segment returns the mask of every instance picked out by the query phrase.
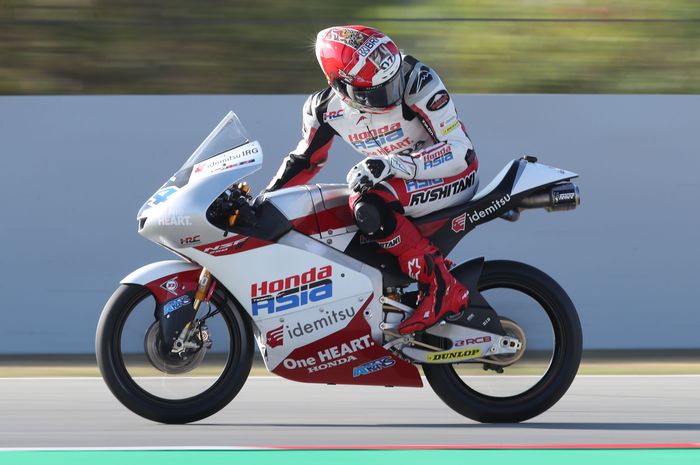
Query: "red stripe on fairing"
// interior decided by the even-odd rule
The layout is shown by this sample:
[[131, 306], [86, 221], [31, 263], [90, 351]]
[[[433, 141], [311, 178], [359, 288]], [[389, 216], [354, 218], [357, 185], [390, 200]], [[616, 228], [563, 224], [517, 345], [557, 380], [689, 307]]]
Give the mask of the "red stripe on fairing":
[[[151, 292], [158, 303], [162, 303], [176, 298], [190, 292], [196, 291], [201, 273], [201, 269], [194, 269], [173, 274], [159, 278], [145, 285]], [[177, 281], [177, 288], [170, 292], [161, 285], [171, 280]]]
[[310, 235], [319, 234], [319, 227], [317, 218], [315, 213], [302, 217], [291, 219], [290, 222], [293, 228], [294, 229], [303, 234]]
[[354, 225], [354, 219], [349, 205], [344, 204], [302, 217], [296, 218], [290, 221], [294, 229], [306, 235], [321, 234], [330, 230], [349, 227]]
[[349, 205], [345, 204], [334, 207], [318, 212], [317, 216], [320, 230], [323, 232], [331, 229], [342, 228], [354, 225], [354, 218]]
[[195, 249], [213, 256], [221, 256], [234, 254], [266, 246], [273, 243], [264, 240], [242, 235], [234, 235], [225, 239], [212, 243], [196, 246]]
[[589, 449], [602, 449], [606, 450], [615, 449], [700, 449], [700, 443], [643, 443], [641, 444], [546, 444], [542, 445], [532, 444], [523, 444], [505, 445], [501, 444], [487, 445], [369, 445], [361, 446], [357, 445], [319, 446], [277, 446], [271, 448], [275, 449], [298, 450], [534, 450], [541, 449], [546, 450]]

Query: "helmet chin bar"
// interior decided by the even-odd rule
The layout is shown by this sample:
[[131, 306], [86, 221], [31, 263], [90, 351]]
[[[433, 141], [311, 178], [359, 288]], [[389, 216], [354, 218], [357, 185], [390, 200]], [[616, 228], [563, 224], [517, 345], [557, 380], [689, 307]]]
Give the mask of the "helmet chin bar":
[[[400, 72], [397, 72], [394, 76], [385, 83], [376, 86], [366, 87], [353, 86], [345, 82], [341, 78], [337, 78], [330, 84], [334, 91], [350, 106], [361, 111], [373, 113], [383, 113], [395, 108], [402, 99], [404, 90], [403, 80]], [[384, 102], [392, 102], [387, 104]]]
[[357, 110], [363, 113], [380, 114], [386, 113], [392, 110], [398, 106], [398, 102], [394, 105], [387, 107], [383, 108], [367, 107], [361, 104], [354, 101], [340, 92], [333, 88], [333, 90], [340, 98], [343, 102], [352, 108]]

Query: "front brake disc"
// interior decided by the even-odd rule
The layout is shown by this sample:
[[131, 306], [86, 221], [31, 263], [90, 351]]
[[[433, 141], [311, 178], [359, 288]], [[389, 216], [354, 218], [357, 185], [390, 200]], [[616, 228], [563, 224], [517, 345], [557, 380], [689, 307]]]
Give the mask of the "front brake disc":
[[194, 369], [201, 363], [205, 356], [207, 351], [203, 346], [196, 350], [187, 349], [178, 354], [172, 353], [169, 349], [162, 341], [159, 321], [155, 321], [148, 329], [144, 338], [144, 347], [147, 358], [153, 367], [166, 374], [181, 374], [186, 373]]

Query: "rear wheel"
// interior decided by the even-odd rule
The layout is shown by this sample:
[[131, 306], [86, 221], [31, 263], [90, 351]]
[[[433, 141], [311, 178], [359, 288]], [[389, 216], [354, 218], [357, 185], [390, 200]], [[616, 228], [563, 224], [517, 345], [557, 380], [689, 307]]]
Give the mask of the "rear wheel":
[[[551, 277], [531, 266], [511, 261], [485, 262], [477, 288], [501, 318], [502, 325], [507, 334], [523, 342], [523, 347], [514, 354], [492, 356], [491, 363], [466, 363], [446, 365], [424, 364], [423, 369], [430, 385], [445, 403], [460, 414], [481, 422], [520, 422], [541, 414], [557, 402], [569, 388], [577, 372], [581, 357], [582, 339], [580, 323], [574, 306], [567, 294]], [[454, 274], [459, 280], [459, 271]]]
[[151, 420], [166, 423], [188, 423], [208, 417], [226, 406], [237, 394], [243, 385], [251, 369], [254, 343], [250, 322], [232, 300], [220, 289], [215, 290], [210, 303], [202, 303], [196, 318], [197, 329], [185, 343], [186, 348], [175, 354], [162, 340], [158, 322], [155, 317], [156, 302], [148, 289], [140, 285], [128, 284], [119, 287], [107, 303], [99, 320], [96, 338], [97, 362], [106, 384], [119, 401], [135, 413]]

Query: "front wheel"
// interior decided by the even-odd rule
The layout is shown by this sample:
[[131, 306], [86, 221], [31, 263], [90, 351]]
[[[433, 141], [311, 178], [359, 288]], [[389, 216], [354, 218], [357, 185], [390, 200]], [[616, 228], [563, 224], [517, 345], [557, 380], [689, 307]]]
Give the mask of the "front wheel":
[[[440, 398], [455, 411], [476, 421], [491, 423], [524, 421], [544, 412], [557, 402], [565, 393], [573, 381], [581, 359], [582, 335], [579, 319], [574, 306], [567, 294], [551, 277], [529, 265], [510, 261], [491, 261], [485, 263], [478, 284], [479, 291], [499, 315], [505, 331], [523, 342], [522, 352], [503, 363], [504, 356], [493, 356], [496, 363], [424, 364], [423, 369], [428, 382]], [[457, 271], [455, 278], [461, 279]]]
[[96, 338], [97, 362], [104, 380], [111, 391], [123, 405], [139, 415], [154, 421], [166, 423], [188, 423], [208, 417], [226, 406], [239, 392], [248, 376], [252, 365], [254, 339], [250, 322], [227, 294], [219, 288], [214, 292], [210, 302], [201, 305], [195, 321], [199, 321], [199, 332], [192, 339], [189, 349], [178, 354], [172, 352], [161, 340], [158, 322], [155, 317], [156, 302], [148, 289], [140, 285], [126, 284], [119, 287], [106, 304], [98, 324]]

